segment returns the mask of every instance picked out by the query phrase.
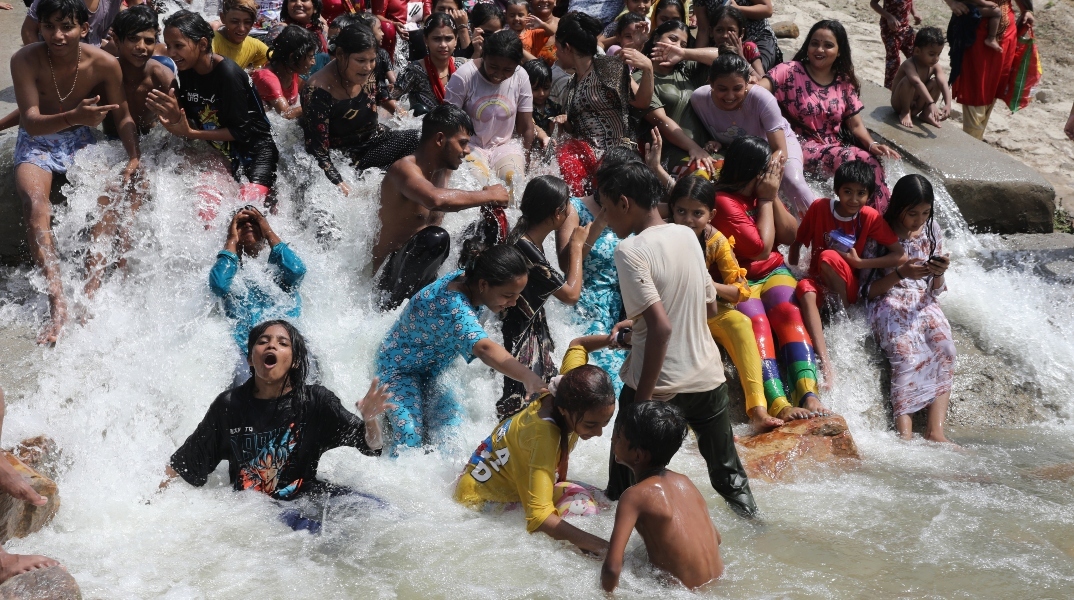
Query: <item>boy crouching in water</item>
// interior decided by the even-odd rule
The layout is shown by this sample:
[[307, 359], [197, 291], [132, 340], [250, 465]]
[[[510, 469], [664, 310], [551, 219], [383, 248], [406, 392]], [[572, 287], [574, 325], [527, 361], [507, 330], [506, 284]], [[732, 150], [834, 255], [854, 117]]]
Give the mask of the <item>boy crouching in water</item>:
[[602, 589], [611, 593], [618, 585], [626, 546], [633, 529], [641, 535], [652, 564], [673, 576], [690, 589], [698, 588], [723, 574], [724, 566], [719, 550], [720, 536], [709, 516], [709, 509], [703, 497], [687, 476], [667, 470], [666, 466], [680, 447], [687, 434], [687, 424], [677, 407], [666, 402], [650, 401], [628, 406], [626, 414], [619, 417], [612, 440], [615, 461], [633, 470], [637, 483], [623, 492], [616, 511], [615, 522], [601, 576]]

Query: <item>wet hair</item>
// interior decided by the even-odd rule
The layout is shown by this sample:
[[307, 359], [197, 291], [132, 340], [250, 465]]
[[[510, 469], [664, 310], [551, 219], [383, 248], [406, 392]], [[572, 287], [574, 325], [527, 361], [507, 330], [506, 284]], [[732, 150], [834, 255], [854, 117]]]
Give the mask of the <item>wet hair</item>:
[[619, 433], [632, 449], [640, 449], [649, 453], [650, 457], [649, 468], [665, 468], [681, 446], [687, 435], [687, 423], [678, 407], [667, 402], [649, 401], [633, 404], [621, 413], [616, 423]]
[[615, 21], [616, 25], [615, 29], [615, 33], [618, 37], [623, 34], [629, 26], [639, 23], [647, 21], [646, 17], [632, 12], [627, 12], [620, 16]]
[[808, 63], [808, 57], [809, 45], [814, 35], [818, 30], [823, 29], [830, 31], [835, 38], [838, 49], [838, 55], [832, 66], [832, 71], [836, 79], [842, 79], [851, 84], [856, 92], [860, 89], [860, 84], [855, 74], [849, 40], [844, 26], [837, 20], [822, 20], [814, 24], [807, 35], [803, 44], [792, 60], [805, 64]]
[[863, 186], [867, 191], [870, 198], [876, 190], [875, 171], [873, 166], [861, 160], [853, 160], [842, 163], [835, 173], [833, 189], [837, 192], [844, 185], [849, 183]]
[[652, 14], [654, 18], [663, 10], [669, 7], [677, 7], [680, 16], [678, 20], [684, 20], [689, 16], [682, 0], [659, 0], [656, 4]]
[[533, 59], [522, 64], [523, 69], [528, 73], [531, 88], [546, 87], [550, 87], [552, 82], [552, 73], [550, 68], [545, 61], [538, 59]]
[[607, 150], [601, 158], [600, 166], [610, 166], [618, 164], [622, 164], [628, 162], [641, 160], [641, 155], [635, 150], [626, 146], [615, 146]]
[[933, 187], [930, 181], [922, 175], [916, 174], [909, 174], [900, 178], [893, 188], [886, 211], [883, 216], [889, 225], [894, 229], [905, 211], [920, 204], [928, 204], [932, 209], [929, 218], [923, 227], [929, 243], [929, 255], [932, 255], [936, 247], [936, 242], [934, 233], [935, 199]]
[[112, 24], [111, 29], [116, 41], [119, 42], [145, 31], [153, 31], [155, 40], [160, 29], [157, 13], [147, 5], [137, 5], [122, 11], [118, 14]]
[[211, 44], [214, 36], [214, 32], [209, 23], [199, 14], [185, 9], [175, 12], [164, 20], [164, 28], [173, 27], [178, 29], [181, 34], [196, 43], [203, 39], [207, 40], [208, 46], [207, 51], [212, 52]]
[[493, 2], [476, 4], [471, 11], [469, 18], [470, 22], [474, 28], [480, 27], [495, 17], [500, 20], [501, 27], [506, 23], [505, 11]]
[[914, 40], [914, 48], [924, 48], [932, 45], [943, 46], [946, 42], [944, 34], [942, 30], [936, 27], [925, 27], [917, 31]]
[[[686, 24], [676, 19], [665, 22], [659, 26], [652, 32], [643, 49], [643, 53], [647, 56], [651, 56], [656, 43], [667, 33], [680, 30], [686, 32], [687, 47], [693, 46], [693, 38]], [[685, 67], [689, 61], [680, 61], [677, 66]]]
[[709, 69], [708, 78], [710, 84], [714, 82], [719, 78], [731, 75], [736, 75], [742, 78], [745, 82], [749, 83], [752, 70], [751, 65], [741, 56], [735, 53], [722, 53], [714, 60]]
[[566, 206], [570, 198], [570, 189], [566, 183], [558, 177], [550, 175], [543, 175], [534, 178], [527, 184], [520, 203], [521, 216], [507, 238], [506, 243], [512, 245], [519, 240], [531, 226], [541, 223], [550, 218]]
[[271, 42], [268, 57], [271, 66], [284, 67], [295, 71], [299, 70], [301, 62], [312, 52], [316, 52], [318, 48], [318, 42], [309, 31], [302, 27], [295, 25], [287, 25]]
[[38, 6], [37, 13], [39, 22], [44, 22], [50, 20], [55, 14], [59, 13], [61, 20], [71, 18], [76, 24], [80, 26], [89, 22], [89, 12], [82, 0], [41, 0]]
[[715, 206], [715, 187], [713, 183], [706, 178], [696, 175], [690, 175], [678, 180], [667, 197], [667, 203], [670, 209], [679, 199], [688, 198], [697, 201], [704, 205], [710, 210], [714, 210]]
[[438, 133], [443, 133], [450, 138], [460, 130], [465, 130], [471, 137], [475, 132], [471, 117], [463, 109], [455, 105], [445, 103], [437, 106], [423, 116], [422, 127], [419, 143], [424, 143], [433, 138]]
[[[323, 9], [323, 0], [312, 0], [313, 14], [310, 19], [310, 23], [317, 23], [321, 16], [321, 13]], [[288, 0], [284, 0], [282, 8], [282, 20], [286, 23], [292, 23], [292, 20], [287, 8]]]
[[249, 333], [247, 343], [247, 357], [249, 357], [258, 339], [272, 326], [281, 325], [287, 332], [291, 341], [292, 365], [288, 372], [285, 387], [289, 384], [295, 392], [297, 398], [305, 393], [305, 385], [310, 372], [310, 359], [305, 339], [295, 326], [286, 320], [279, 319], [262, 322], [253, 327]]
[[521, 252], [512, 245], [502, 244], [489, 246], [479, 243], [473, 243], [462, 251], [471, 253], [469, 256], [460, 257], [460, 261], [465, 265], [465, 275], [467, 282], [472, 283], [484, 280], [491, 286], [501, 286], [529, 273], [529, 264]]
[[729, 17], [733, 19], [738, 26], [740, 37], [744, 34], [747, 24], [747, 20], [740, 10], [736, 7], [729, 4], [712, 6], [706, 11], [710, 27], [713, 28], [724, 18]]
[[334, 40], [334, 52], [341, 52], [346, 55], [358, 53], [379, 48], [373, 31], [363, 24], [352, 24], [341, 30]]
[[767, 168], [772, 152], [766, 140], [752, 136], [743, 136], [735, 139], [726, 149], [724, 165], [716, 182], [716, 190], [734, 192], [742, 189], [758, 176]]
[[587, 364], [575, 368], [563, 375], [556, 388], [556, 392], [552, 399], [553, 410], [552, 415], [554, 421], [561, 431], [560, 442], [560, 460], [556, 470], [560, 481], [564, 481], [568, 470], [569, 454], [569, 428], [563, 413], [569, 413], [577, 420], [583, 418], [588, 411], [614, 405], [616, 400], [614, 388], [610, 378], [604, 369], [595, 365]]
[[258, 12], [258, 3], [254, 0], [224, 0], [221, 2], [220, 15], [222, 16], [230, 11], [237, 10], [245, 13], [256, 19]]
[[603, 29], [600, 21], [594, 17], [577, 11], [571, 11], [560, 19], [555, 36], [556, 41], [563, 45], [568, 46], [580, 55], [592, 56], [597, 53], [597, 37], [602, 33]]
[[456, 29], [457, 25], [454, 19], [446, 13], [440, 12], [436, 12], [428, 16], [423, 25], [423, 37], [428, 37], [436, 29], [442, 27], [448, 27], [454, 32]]
[[506, 59], [513, 62], [518, 65], [523, 61], [523, 47], [522, 42], [516, 32], [512, 30], [506, 29], [492, 33], [485, 37], [484, 46], [482, 52], [482, 58], [493, 57], [498, 57]]
[[640, 207], [647, 210], [655, 209], [663, 196], [664, 188], [654, 172], [638, 158], [626, 162], [609, 164], [605, 162], [601, 164], [595, 175], [598, 194], [602, 194], [615, 200], [622, 196], [629, 198]]

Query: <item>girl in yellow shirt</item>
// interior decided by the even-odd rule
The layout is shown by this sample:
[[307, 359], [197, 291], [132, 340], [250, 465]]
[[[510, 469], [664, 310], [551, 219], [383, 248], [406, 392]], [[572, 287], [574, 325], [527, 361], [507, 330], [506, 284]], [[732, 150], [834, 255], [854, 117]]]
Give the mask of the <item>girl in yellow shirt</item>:
[[608, 374], [599, 367], [588, 364], [588, 353], [610, 345], [611, 336], [597, 335], [574, 339], [563, 360], [560, 376], [549, 385], [550, 392], [499, 423], [491, 435], [483, 441], [474, 453], [457, 483], [454, 495], [456, 501], [480, 509], [489, 509], [519, 502], [524, 510], [528, 532], [541, 531], [556, 539], [569, 541], [585, 551], [599, 554], [607, 549], [607, 541], [577, 528], [561, 518], [569, 513], [590, 512], [578, 508], [589, 506], [602, 494], [594, 488], [566, 481], [569, 454], [577, 440], [600, 436], [615, 412], [614, 391]]

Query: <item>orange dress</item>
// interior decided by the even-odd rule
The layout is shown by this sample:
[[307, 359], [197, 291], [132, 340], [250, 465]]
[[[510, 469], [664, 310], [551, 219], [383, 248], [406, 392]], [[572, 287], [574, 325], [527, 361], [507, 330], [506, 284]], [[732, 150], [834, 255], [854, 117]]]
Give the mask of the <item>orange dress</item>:
[[554, 43], [554, 36], [546, 30], [542, 28], [524, 30], [520, 36], [524, 49], [531, 54], [545, 61], [550, 67], [556, 60], [556, 51]]

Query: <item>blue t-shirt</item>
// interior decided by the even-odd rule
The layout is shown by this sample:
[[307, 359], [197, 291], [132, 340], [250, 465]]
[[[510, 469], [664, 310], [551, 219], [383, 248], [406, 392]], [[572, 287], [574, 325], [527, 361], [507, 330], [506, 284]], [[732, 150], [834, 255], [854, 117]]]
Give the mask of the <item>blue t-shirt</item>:
[[381, 378], [390, 373], [409, 373], [436, 377], [460, 354], [470, 363], [474, 358], [473, 349], [476, 343], [488, 337], [478, 320], [478, 311], [461, 292], [449, 290], [448, 285], [455, 279], [462, 275], [464, 271], [455, 271], [444, 276], [421, 290], [412, 298], [381, 344], [377, 360], [377, 373]]
[[234, 253], [224, 249], [218, 252], [216, 262], [210, 273], [209, 282], [211, 291], [222, 299], [224, 312], [234, 325], [233, 337], [245, 354], [249, 332], [254, 326], [263, 321], [278, 318], [298, 318], [301, 314], [301, 300], [299, 288], [307, 269], [302, 261], [286, 243], [280, 242], [271, 249], [268, 260], [269, 269], [261, 269], [253, 265], [240, 269], [239, 257]]

